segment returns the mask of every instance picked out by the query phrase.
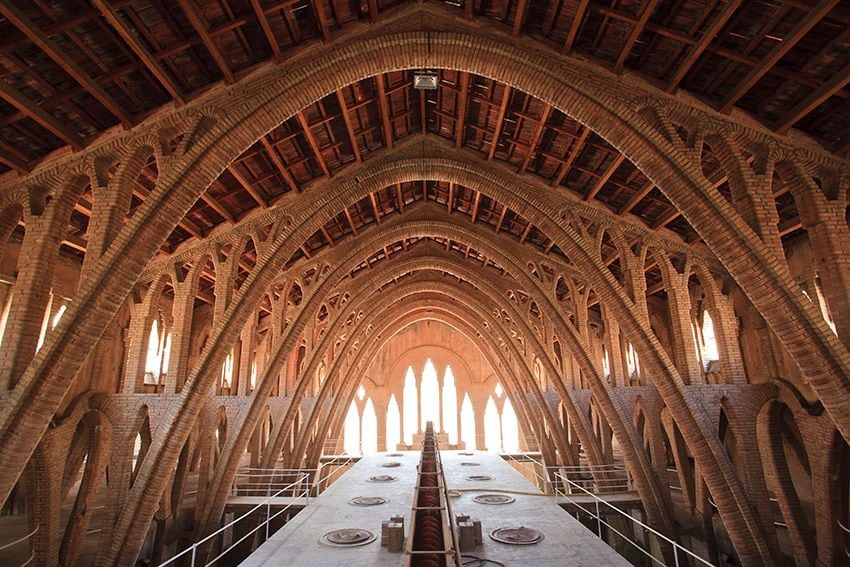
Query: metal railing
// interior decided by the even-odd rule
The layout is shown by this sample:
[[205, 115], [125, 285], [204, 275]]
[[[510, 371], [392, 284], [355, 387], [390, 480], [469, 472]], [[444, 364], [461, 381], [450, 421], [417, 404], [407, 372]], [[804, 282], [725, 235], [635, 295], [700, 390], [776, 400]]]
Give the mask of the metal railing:
[[[316, 469], [253, 468], [248, 467], [238, 470], [233, 487], [234, 495], [249, 496], [266, 495], [285, 486], [290, 486], [293, 479], [307, 475], [311, 496], [317, 496], [332, 483], [331, 479], [354, 461], [353, 457], [349, 456], [340, 462], [322, 463]], [[323, 469], [330, 470], [322, 477]], [[293, 491], [298, 492], [301, 487], [296, 487]]]
[[[712, 564], [640, 521], [627, 514], [569, 479], [556, 472], [555, 477], [577, 492], [569, 492], [556, 489], [555, 493], [557, 497], [565, 498], [590, 517], [596, 520], [596, 534], [603, 539], [603, 525], [629, 543], [655, 563], [662, 566], [668, 565], [664, 559], [656, 557], [641, 545], [622, 532], [606, 520], [601, 513], [603, 509], [609, 513], [613, 512], [618, 515], [656, 537], [660, 548], [665, 544], [671, 547], [675, 567], [680, 567], [680, 553], [686, 555], [688, 559], [693, 559], [697, 564], [712, 567]], [[571, 497], [577, 494], [581, 494], [591, 497], [593, 501], [592, 509], [586, 508], [587, 502], [580, 503]]]
[[[0, 546], [0, 552], [13, 547], [28, 540], [32, 537], [39, 531], [40, 525], [37, 525], [31, 532], [24, 536], [16, 540], [6, 544]], [[19, 567], [25, 567], [33, 562], [35, 555], [35, 550], [32, 548], [30, 556], [25, 562], [19, 565]]]
[[289, 496], [293, 490], [298, 490], [294, 487], [304, 486], [300, 493], [294, 496], [298, 499], [304, 498], [306, 504], [309, 500], [310, 493], [309, 474], [304, 474], [294, 482], [269, 495], [264, 501], [256, 505], [250, 510], [166, 561], [160, 564], [159, 567], [171, 564], [182, 557], [191, 556], [191, 567], [195, 567], [199, 548], [209, 544], [213, 539], [263, 508], [267, 511], [265, 520], [257, 525], [238, 540], [230, 544], [211, 560], [202, 565], [207, 567], [215, 563], [225, 555], [233, 548], [263, 529], [265, 530], [265, 540], [268, 540], [270, 523], [293, 507], [297, 500], [288, 504], [272, 515], [271, 508], [273, 499], [283, 496]]
[[[536, 479], [538, 487], [546, 494], [552, 494], [560, 483], [554, 473], [560, 473], [579, 485], [595, 493], [611, 493], [626, 492], [633, 489], [630, 477], [624, 465], [615, 463], [603, 465], [592, 465], [588, 464], [572, 465], [547, 466], [542, 460], [538, 460], [527, 454], [522, 454], [522, 459], [517, 459], [515, 454], [505, 454], [504, 457], [510, 462], [529, 471]], [[565, 487], [560, 487], [569, 490], [569, 486]]]

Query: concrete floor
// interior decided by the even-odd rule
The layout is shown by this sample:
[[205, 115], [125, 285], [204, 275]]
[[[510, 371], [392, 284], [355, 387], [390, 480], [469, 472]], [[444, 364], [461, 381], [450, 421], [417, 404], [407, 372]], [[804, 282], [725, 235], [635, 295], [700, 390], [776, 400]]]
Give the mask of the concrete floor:
[[[453, 512], [468, 514], [481, 520], [484, 540], [483, 546], [470, 554], [499, 561], [508, 566], [533, 565], [537, 567], [591, 566], [596, 567], [630, 565], [623, 558], [558, 506], [551, 497], [515, 494], [516, 502], [505, 505], [483, 505], [471, 500], [476, 495], [494, 489], [539, 493], [538, 489], [496, 454], [478, 451], [472, 456], [464, 456], [455, 451], [441, 452], [448, 487], [464, 490], [460, 497], [452, 499]], [[328, 531], [341, 528], [365, 528], [380, 536], [381, 522], [393, 515], [403, 515], [408, 526], [420, 452], [404, 452], [402, 457], [388, 457], [385, 452], [365, 457], [268, 540], [243, 562], [242, 566], [331, 567], [366, 567], [401, 566], [404, 562], [404, 554], [391, 554], [381, 547], [379, 539], [364, 546], [348, 548], [329, 547], [319, 543], [319, 538]], [[512, 546], [492, 541], [488, 534], [494, 527], [531, 527], [544, 533], [545, 539], [536, 545]], [[351, 506], [348, 502], [353, 496], [383, 496], [390, 501], [382, 505], [370, 507]], [[386, 484], [369, 483], [365, 478], [381, 474], [397, 475], [398, 481]], [[465, 480], [467, 475], [490, 475], [494, 480], [484, 482]], [[403, 466], [396, 468], [382, 468], [379, 464], [398, 460]], [[479, 462], [479, 466], [462, 466], [461, 462]]]

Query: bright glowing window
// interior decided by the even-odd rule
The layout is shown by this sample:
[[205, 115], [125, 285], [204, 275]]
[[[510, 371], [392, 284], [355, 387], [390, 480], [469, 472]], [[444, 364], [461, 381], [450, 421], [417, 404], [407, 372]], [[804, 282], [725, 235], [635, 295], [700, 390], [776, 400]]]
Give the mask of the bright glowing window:
[[171, 344], [172, 336], [170, 332], [166, 334], [163, 348], [162, 350], [160, 372], [162, 374], [167, 374], [170, 362], [170, 356]]
[[36, 352], [38, 352], [43, 345], [45, 340], [51, 318], [49, 317], [52, 310], [53, 301], [54, 297], [52, 288], [49, 293], [49, 297], [46, 309], [44, 315], [37, 343]]
[[258, 370], [257, 361], [253, 361], [251, 367], [250, 384], [252, 391], [256, 386], [257, 374]]
[[64, 304], [59, 307], [51, 322], [51, 329], [55, 329], [61, 320], [67, 308], [68, 307]]
[[457, 394], [454, 376], [452, 371], [451, 366], [447, 366], [444, 374], [442, 394], [443, 425], [443, 429], [447, 434], [449, 444], [453, 445], [457, 444], [458, 440], [457, 403]]
[[497, 398], [501, 398], [503, 394], [504, 391], [502, 385], [498, 382], [495, 387], [495, 393], [497, 397]]
[[421, 385], [421, 428], [424, 432], [426, 423], [429, 421], [433, 422], [434, 431], [441, 431], [440, 422], [440, 410], [439, 385], [436, 370], [432, 361], [428, 359], [423, 370]]
[[229, 388], [232, 382], [233, 377], [234, 365], [234, 352], [232, 348], [231, 351], [227, 356], [222, 366], [221, 375], [221, 386], [225, 388]]
[[610, 377], [610, 362], [608, 352], [603, 346], [602, 368], [603, 370], [603, 377], [608, 378]]
[[519, 451], [519, 429], [517, 417], [511, 403], [510, 399], [506, 399], [503, 408], [501, 418], [501, 423], [503, 443], [504, 452], [515, 453]]
[[159, 384], [159, 379], [162, 354], [160, 350], [160, 338], [158, 326], [158, 322], [155, 318], [151, 326], [147, 348], [145, 363], [145, 371], [144, 382], [150, 384]]
[[464, 397], [461, 407], [460, 418], [461, 416], [461, 438], [467, 450], [476, 450], [476, 431], [474, 410], [468, 392]]
[[502, 448], [500, 416], [492, 396], [490, 396], [486, 405], [484, 415], [484, 441], [486, 450], [493, 452], [501, 452]]
[[703, 340], [701, 352], [704, 365], [707, 367], [710, 361], [714, 361], [719, 360], [719, 355], [717, 342], [712, 318], [708, 312], [704, 310], [703, 314], [702, 335]]
[[412, 367], [409, 366], [406, 373], [403, 391], [403, 437], [405, 445], [411, 445], [413, 436], [418, 431], [418, 390], [416, 384], [416, 379]]
[[392, 394], [388, 403], [386, 422], [386, 451], [395, 451], [401, 440], [401, 417], [398, 403], [394, 394]]
[[4, 337], [9, 315], [11, 305], [12, 297], [12, 292], [10, 292], [7, 298], [3, 308], [2, 313], [0, 313], [0, 345], [2, 345], [3, 337]]
[[361, 383], [358, 388], [357, 392], [357, 396], [359, 400], [363, 400], [366, 394], [365, 389]]
[[360, 455], [360, 417], [356, 404], [353, 400], [346, 415], [344, 426], [344, 430], [343, 445], [345, 453], [354, 456]]
[[364, 455], [372, 454], [376, 453], [378, 449], [377, 436], [377, 417], [372, 400], [369, 398], [366, 402], [363, 412], [361, 434], [361, 450]]
[[638, 356], [631, 343], [627, 343], [626, 351], [626, 355], [627, 369], [630, 376], [640, 372], [640, 368]]
[[815, 279], [815, 286], [820, 310], [825, 320], [833, 333], [837, 335], [837, 331], [836, 326], [829, 309], [819, 279]]

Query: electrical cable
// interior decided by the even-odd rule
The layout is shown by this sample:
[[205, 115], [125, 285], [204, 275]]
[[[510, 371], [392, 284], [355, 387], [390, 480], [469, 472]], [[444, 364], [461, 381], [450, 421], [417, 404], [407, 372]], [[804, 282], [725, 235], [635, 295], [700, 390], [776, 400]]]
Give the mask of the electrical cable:
[[462, 565], [465, 567], [482, 567], [487, 564], [491, 564], [500, 567], [506, 567], [504, 563], [497, 561], [476, 556], [467, 554], [461, 554]]

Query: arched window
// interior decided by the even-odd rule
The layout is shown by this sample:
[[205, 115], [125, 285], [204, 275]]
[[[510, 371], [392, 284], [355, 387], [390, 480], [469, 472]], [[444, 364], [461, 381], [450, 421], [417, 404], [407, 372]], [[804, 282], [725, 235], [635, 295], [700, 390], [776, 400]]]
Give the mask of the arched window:
[[392, 394], [388, 403], [386, 422], [386, 451], [395, 451], [401, 441], [401, 419], [399, 407], [395, 395]]
[[363, 400], [366, 394], [365, 389], [361, 383], [358, 388], [357, 393], [357, 397], [359, 400]]
[[257, 362], [256, 360], [252, 362], [251, 368], [250, 381], [250, 386], [252, 390], [256, 387], [257, 374], [258, 370]]
[[436, 370], [432, 361], [428, 359], [425, 364], [421, 382], [421, 428], [424, 432], [426, 423], [429, 421], [433, 422], [434, 431], [440, 431], [440, 412], [439, 385]]
[[372, 399], [368, 398], [364, 407], [362, 420], [361, 439], [361, 450], [364, 455], [372, 454], [376, 453], [378, 449], [377, 434], [377, 418]]
[[610, 380], [610, 362], [608, 353], [607, 349], [603, 347], [602, 367], [603, 373], [603, 377]]
[[145, 363], [144, 383], [148, 384], [159, 384], [160, 372], [162, 365], [161, 338], [160, 338], [158, 322], [155, 318], [151, 326], [147, 348]]
[[468, 392], [464, 397], [461, 407], [461, 411], [460, 415], [461, 421], [461, 438], [464, 444], [466, 450], [476, 450], [476, 430], [474, 410]]
[[456, 445], [458, 441], [457, 402], [457, 395], [454, 376], [450, 365], [447, 365], [444, 376], [443, 383], [442, 397], [443, 401], [442, 407], [443, 411], [443, 428], [448, 437], [448, 441], [450, 445]]
[[713, 322], [711, 316], [707, 311], [703, 311], [703, 321], [701, 329], [702, 340], [701, 349], [701, 354], [704, 367], [707, 368], [710, 362], [719, 360], [719, 352]]
[[633, 376], [640, 373], [640, 368], [638, 356], [631, 343], [627, 343], [626, 351], [626, 355], [627, 369], [629, 376]]
[[353, 400], [346, 415], [344, 426], [344, 430], [343, 445], [345, 453], [352, 456], [360, 455], [360, 417], [356, 404]]
[[502, 412], [501, 421], [503, 444], [503, 451], [510, 453], [515, 453], [519, 451], [519, 429], [517, 417], [511, 403], [510, 399], [506, 399]]
[[222, 365], [221, 374], [221, 388], [229, 388], [232, 382], [234, 369], [234, 351], [232, 348]]
[[484, 419], [484, 437], [485, 447], [487, 451], [496, 452], [501, 452], [502, 448], [500, 416], [492, 396], [490, 396], [485, 408]]
[[497, 383], [494, 390], [497, 397], [497, 398], [501, 398], [503, 394], [504, 391], [502, 385], [499, 383]]
[[409, 366], [406, 373], [403, 391], [403, 437], [405, 445], [412, 445], [413, 434], [418, 431], [418, 392], [416, 384], [416, 379], [412, 367]]

